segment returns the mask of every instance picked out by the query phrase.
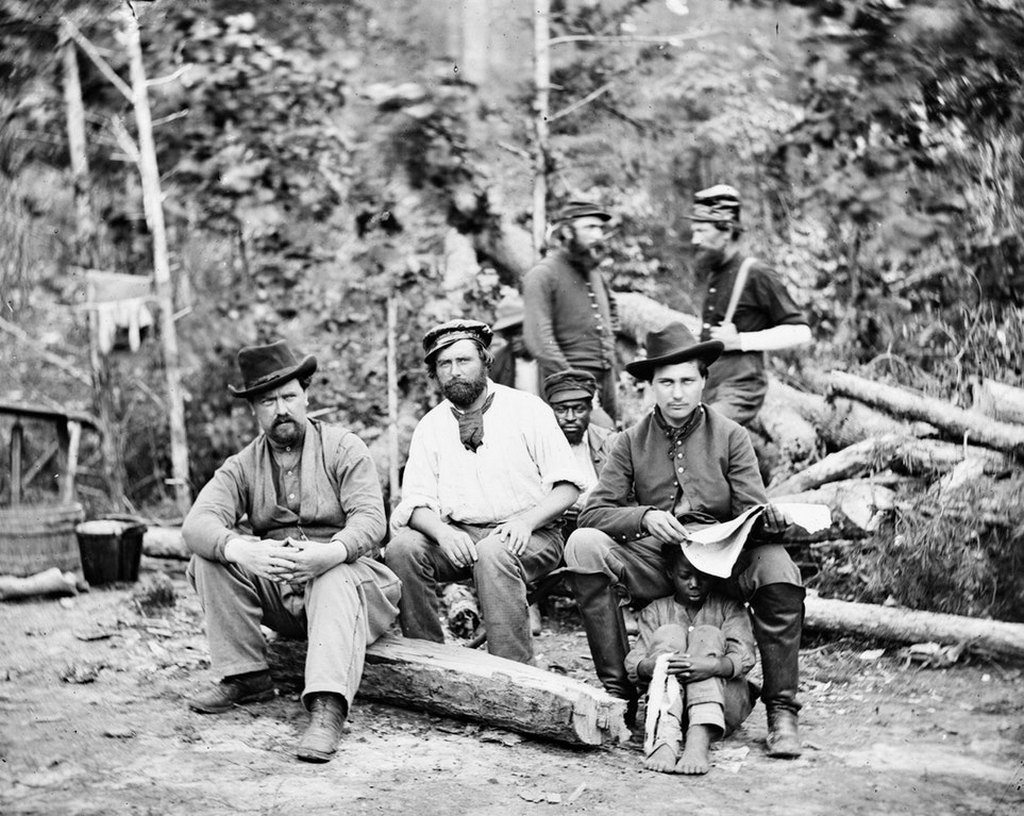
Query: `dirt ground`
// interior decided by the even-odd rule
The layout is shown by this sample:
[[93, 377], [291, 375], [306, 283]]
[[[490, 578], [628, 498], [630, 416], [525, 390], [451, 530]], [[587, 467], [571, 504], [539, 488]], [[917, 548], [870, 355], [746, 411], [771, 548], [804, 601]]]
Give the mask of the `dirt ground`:
[[[0, 658], [0, 811], [4, 814], [212, 814], [315, 813], [518, 814], [522, 813], [657, 814], [693, 811], [705, 814], [1013, 814], [1024, 813], [1024, 677], [1021, 668], [978, 661], [948, 669], [909, 667], [894, 648], [873, 661], [861, 657], [873, 644], [811, 640], [803, 652], [802, 719], [805, 755], [796, 761], [769, 760], [764, 754], [765, 716], [759, 704], [743, 729], [713, 751], [714, 766], [708, 776], [694, 779], [641, 771], [639, 741], [607, 750], [571, 748], [475, 724], [365, 702], [355, 706], [339, 756], [327, 766], [299, 763], [288, 752], [305, 725], [294, 667], [276, 666], [282, 692], [277, 699], [211, 718], [186, 711], [182, 697], [210, 678], [198, 604], [184, 582], [181, 564], [144, 559], [142, 582], [151, 581], [157, 569], [169, 572], [179, 598], [174, 607], [144, 615], [133, 602], [133, 586], [95, 589], [74, 599], [0, 604], [3, 652]], [[569, 607], [554, 604], [537, 649], [546, 666], [593, 682], [586, 644]]]

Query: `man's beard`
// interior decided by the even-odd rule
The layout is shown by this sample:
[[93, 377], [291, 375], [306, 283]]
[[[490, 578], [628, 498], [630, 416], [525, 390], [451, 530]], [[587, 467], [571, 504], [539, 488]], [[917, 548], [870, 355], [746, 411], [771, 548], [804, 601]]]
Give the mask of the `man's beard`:
[[724, 265], [726, 258], [726, 254], [724, 248], [716, 249], [698, 248], [695, 255], [695, 270], [699, 278], [705, 278]]
[[279, 445], [290, 445], [296, 443], [302, 438], [304, 430], [295, 420], [289, 417], [276, 419], [267, 433], [271, 440]]
[[595, 267], [599, 264], [601, 257], [602, 244], [598, 243], [589, 246], [584, 246], [572, 238], [566, 246], [566, 250], [572, 262], [576, 265], [585, 269], [590, 269]]
[[474, 379], [453, 379], [441, 386], [442, 392], [446, 398], [450, 400], [452, 404], [461, 409], [467, 409], [485, 391], [487, 379], [485, 373]]

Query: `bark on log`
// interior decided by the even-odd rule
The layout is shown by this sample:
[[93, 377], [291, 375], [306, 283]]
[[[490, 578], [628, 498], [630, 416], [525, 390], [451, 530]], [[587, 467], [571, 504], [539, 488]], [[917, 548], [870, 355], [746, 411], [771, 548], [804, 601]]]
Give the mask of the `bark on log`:
[[[766, 403], [769, 398], [789, 406], [817, 428], [819, 437], [831, 447], [844, 448], [868, 438], [891, 434], [922, 436], [934, 430], [922, 423], [913, 425], [900, 421], [860, 403], [846, 399], [829, 399], [817, 393], [802, 391], [770, 378]], [[804, 374], [812, 388], [828, 389], [825, 376], [805, 370]]]
[[628, 739], [629, 732], [624, 723], [625, 701], [614, 698], [602, 690], [577, 680], [466, 648], [386, 635], [368, 648], [359, 696], [388, 704], [398, 703], [444, 715], [474, 719], [496, 726], [574, 744], [588, 746], [615, 745]]
[[1024, 389], [989, 379], [981, 378], [972, 381], [972, 409], [984, 415], [1009, 423], [1024, 424]]
[[948, 644], [967, 643], [967, 650], [983, 654], [1018, 659], [1024, 658], [1024, 624], [913, 610], [904, 608], [846, 602], [809, 595], [805, 601], [805, 627], [815, 630], [857, 634], [884, 640], [910, 643], [933, 642]]
[[673, 322], [682, 322], [695, 334], [699, 334], [700, 322], [696, 316], [671, 309], [640, 293], [626, 292], [616, 292], [614, 296], [618, 311], [621, 333], [631, 338], [639, 345], [643, 343], [648, 332], [658, 330]]
[[73, 572], [62, 573], [59, 568], [54, 567], [27, 577], [0, 575], [0, 601], [31, 598], [42, 596], [72, 596], [77, 594], [76, 578]]
[[991, 475], [1004, 474], [1013, 468], [1012, 462], [1005, 454], [985, 448], [934, 439], [917, 439], [900, 446], [890, 464], [894, 470], [912, 475], [934, 475], [948, 472], [966, 459], [978, 460], [983, 464], [984, 473]]
[[869, 469], [882, 470], [888, 466], [905, 438], [894, 434], [888, 434], [878, 438], [870, 438], [825, 457], [802, 471], [792, 475], [778, 483], [773, 483], [769, 489], [769, 496], [783, 495], [802, 492], [814, 489], [828, 483], [852, 478]]
[[171, 559], [188, 560], [191, 556], [191, 552], [185, 544], [183, 540], [180, 527], [164, 527], [148, 526], [143, 536], [142, 549], [143, 553], [150, 557]]
[[864, 538], [872, 532], [883, 514], [890, 512], [895, 506], [895, 492], [889, 488], [868, 480], [845, 480], [825, 485], [816, 490], [770, 497], [773, 503], [807, 503], [828, 505], [832, 513], [832, 526], [828, 529], [809, 534], [798, 528], [794, 528], [786, 533], [786, 543], [812, 542], [846, 538]]
[[1018, 458], [1024, 457], [1024, 427], [996, 421], [977, 412], [957, 408], [947, 403], [906, 389], [873, 382], [849, 373], [834, 371], [829, 376], [830, 388], [836, 393], [859, 400], [867, 404], [900, 416], [921, 420], [930, 423], [953, 439], [960, 440], [965, 437], [981, 445], [1010, 453]]
[[770, 382], [763, 406], [756, 419], [756, 424], [766, 437], [774, 443], [783, 457], [791, 463], [804, 462], [818, 447], [818, 432], [816, 426], [802, 415], [799, 410], [784, 399], [785, 390], [772, 387]]

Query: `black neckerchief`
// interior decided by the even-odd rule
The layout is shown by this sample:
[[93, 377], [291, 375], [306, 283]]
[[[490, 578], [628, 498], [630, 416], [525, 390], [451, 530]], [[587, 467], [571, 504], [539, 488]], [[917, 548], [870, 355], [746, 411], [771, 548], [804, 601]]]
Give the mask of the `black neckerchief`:
[[654, 415], [656, 423], [666, 435], [670, 442], [668, 453], [670, 459], [674, 459], [676, 450], [697, 427], [704, 415], [704, 407], [701, 403], [691, 414], [683, 425], [678, 427], [672, 426], [665, 420], [659, 407], [655, 406]]

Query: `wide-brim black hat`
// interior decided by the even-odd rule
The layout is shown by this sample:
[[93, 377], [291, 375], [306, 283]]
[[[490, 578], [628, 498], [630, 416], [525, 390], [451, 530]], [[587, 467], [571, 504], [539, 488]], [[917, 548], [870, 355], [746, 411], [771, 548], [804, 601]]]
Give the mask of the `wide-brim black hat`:
[[284, 340], [280, 340], [270, 344], [244, 347], [239, 351], [237, 360], [243, 381], [242, 388], [236, 388], [229, 384], [228, 388], [232, 395], [238, 398], [249, 398], [273, 389], [293, 379], [302, 379], [310, 376], [317, 370], [317, 359], [312, 355], [307, 355], [300, 362]]
[[720, 341], [714, 340], [699, 342], [684, 324], [676, 322], [668, 325], [661, 330], [649, 332], [646, 337], [645, 346], [647, 357], [625, 364], [626, 371], [638, 379], [650, 381], [656, 367], [703, 359], [706, 365], [711, 365], [722, 353], [725, 345]]

